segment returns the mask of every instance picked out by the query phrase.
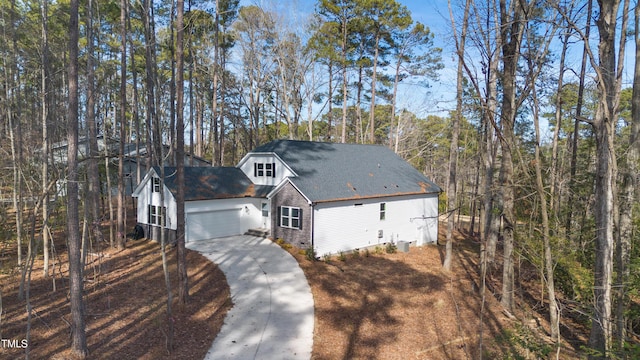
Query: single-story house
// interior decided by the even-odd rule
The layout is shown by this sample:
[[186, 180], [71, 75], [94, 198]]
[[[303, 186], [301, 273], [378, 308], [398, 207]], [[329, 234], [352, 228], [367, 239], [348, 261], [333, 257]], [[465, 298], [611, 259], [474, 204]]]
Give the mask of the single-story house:
[[[284, 140], [276, 140], [261, 146], [248, 153], [235, 167], [185, 167], [185, 207], [186, 241], [190, 242], [245, 233], [251, 229], [260, 229], [274, 239], [280, 238], [302, 248], [312, 247], [318, 256], [402, 241], [411, 242], [420, 245], [437, 242], [439, 187], [388, 148], [382, 146]], [[164, 167], [164, 205], [160, 201], [160, 168], [153, 167], [132, 194], [137, 200], [137, 218], [148, 236], [156, 239], [161, 225], [166, 228], [170, 239], [175, 238], [176, 220], [175, 196], [178, 186], [174, 167]]]

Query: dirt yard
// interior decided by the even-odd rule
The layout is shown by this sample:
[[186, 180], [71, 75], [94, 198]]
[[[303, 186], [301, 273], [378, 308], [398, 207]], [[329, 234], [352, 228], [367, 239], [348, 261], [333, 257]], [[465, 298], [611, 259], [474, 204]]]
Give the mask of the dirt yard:
[[[121, 251], [106, 249], [100, 252], [93, 252], [88, 256], [85, 281], [87, 340], [91, 359], [202, 359], [206, 353], [223, 323], [224, 317], [231, 305], [228, 286], [222, 272], [205, 258], [194, 252], [187, 250], [187, 260], [189, 264], [190, 302], [184, 307], [174, 303], [172, 320], [175, 325], [172, 355], [168, 355], [168, 323], [166, 315], [166, 293], [159, 244], [147, 240], [129, 241], [125, 250]], [[41, 261], [36, 261], [32, 272], [30, 301], [33, 308], [29, 343], [30, 359], [69, 359], [70, 329], [66, 252], [57, 259], [55, 276], [44, 280]], [[20, 274], [18, 268], [7, 265], [9, 256], [3, 256], [0, 280], [3, 307], [0, 327], [2, 339], [19, 340], [26, 339], [27, 314], [24, 300], [20, 302], [18, 295]], [[25, 358], [25, 348], [2, 348], [0, 352], [1, 359], [14, 359]], [[177, 284], [175, 265], [175, 249], [168, 251], [168, 256], [174, 291]], [[54, 278], [57, 288], [53, 292]]]
[[[476, 276], [477, 243], [458, 234], [456, 239], [454, 269], [450, 274], [441, 270], [444, 246], [414, 247], [407, 253], [365, 252], [324, 261], [310, 262], [298, 249], [288, 249], [301, 265], [311, 286], [315, 302], [316, 318], [312, 359], [475, 359], [479, 357], [480, 313], [482, 317], [483, 358], [513, 358], [516, 352], [523, 358], [535, 358], [546, 351], [544, 316], [536, 315], [523, 322], [505, 315], [494, 297], [488, 291], [483, 312]], [[172, 354], [167, 353], [168, 329], [166, 315], [166, 294], [158, 244], [147, 240], [128, 241], [127, 249], [120, 251], [107, 249], [93, 252], [88, 256], [86, 273], [87, 335], [91, 359], [202, 359], [222, 325], [226, 313], [231, 306], [228, 287], [223, 275], [216, 266], [198, 254], [188, 251], [191, 302], [185, 307], [174, 304], [175, 335]], [[69, 359], [70, 337], [67, 268], [63, 249], [59, 249], [54, 278], [44, 279], [42, 275], [42, 261], [36, 260], [32, 275], [30, 298], [33, 309], [31, 322], [30, 357], [34, 359]], [[15, 265], [15, 254], [4, 244], [0, 251], [0, 285], [3, 306], [0, 327], [2, 339], [25, 339], [27, 320], [25, 301], [18, 300], [19, 270]], [[24, 358], [25, 349], [0, 349], [0, 358]], [[576, 358], [574, 348], [564, 345], [560, 358]], [[169, 252], [171, 273], [175, 275], [175, 249]], [[173, 275], [171, 282], [174, 289], [177, 281]], [[53, 279], [57, 288], [53, 292]]]
[[[334, 258], [329, 263], [300, 260], [311, 285], [316, 307], [316, 320], [313, 355], [314, 359], [470, 359], [477, 357], [480, 299], [470, 278], [460, 266], [451, 276], [441, 271], [440, 253], [436, 246], [411, 248], [409, 253], [358, 255], [347, 255], [345, 260]], [[487, 334], [502, 330], [502, 316], [491, 311], [486, 311]], [[492, 300], [488, 308], [495, 308]]]

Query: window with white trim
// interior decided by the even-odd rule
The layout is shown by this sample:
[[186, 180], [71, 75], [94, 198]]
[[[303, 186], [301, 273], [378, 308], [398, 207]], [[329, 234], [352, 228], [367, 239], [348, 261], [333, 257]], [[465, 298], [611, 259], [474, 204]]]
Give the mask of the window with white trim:
[[386, 216], [386, 203], [380, 203], [380, 210], [379, 214], [380, 220], [385, 220]]
[[301, 209], [297, 207], [281, 206], [280, 209], [280, 214], [279, 223], [281, 227], [295, 229], [301, 229]]
[[152, 192], [160, 192], [160, 178], [156, 177], [152, 177]]
[[254, 176], [257, 177], [276, 177], [276, 164], [274, 163], [263, 163], [258, 162], [254, 163]]
[[152, 225], [162, 226], [166, 226], [166, 207], [150, 205], [148, 207], [148, 223]]

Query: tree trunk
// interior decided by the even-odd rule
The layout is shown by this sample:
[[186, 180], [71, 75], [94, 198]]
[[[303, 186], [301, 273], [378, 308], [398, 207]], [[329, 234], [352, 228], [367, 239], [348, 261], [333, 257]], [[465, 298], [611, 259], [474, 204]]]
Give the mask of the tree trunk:
[[[573, 204], [574, 200], [574, 192], [576, 179], [579, 131], [580, 127], [580, 119], [582, 115], [582, 110], [584, 94], [584, 87], [586, 73], [588, 49], [587, 50], [588, 43], [584, 42], [579, 79], [577, 102], [576, 106], [575, 115], [574, 127], [572, 139], [572, 151], [570, 165], [569, 192], [567, 202], [567, 204]], [[588, 40], [590, 36], [592, 11], [592, 0], [588, 0], [587, 12], [585, 30], [585, 36]], [[568, 208], [565, 226], [565, 233], [568, 237], [572, 236], [572, 225], [573, 209], [571, 205]]]
[[[591, 358], [608, 358], [612, 343], [612, 288], [614, 239], [614, 201], [616, 172], [616, 158], [614, 142], [620, 86], [617, 78], [622, 71], [621, 65], [616, 68], [616, 54], [615, 47], [617, 23], [617, 17], [620, 1], [607, 1], [599, 0], [599, 16], [596, 22], [600, 37], [598, 48], [598, 57], [599, 63], [596, 68], [598, 79], [599, 100], [593, 123], [596, 140], [596, 188], [594, 209], [596, 231], [594, 281], [594, 312], [588, 346], [599, 354], [591, 356]], [[618, 54], [622, 59], [624, 46]], [[624, 30], [621, 35], [623, 40], [626, 33]], [[625, 9], [628, 5], [628, 0], [625, 0]], [[623, 29], [626, 23], [623, 19]]]
[[213, 151], [212, 166], [221, 166], [220, 159], [220, 144], [218, 130], [218, 111], [217, 107], [218, 103], [218, 85], [220, 68], [219, 63], [219, 1], [215, 0], [216, 15], [215, 13], [214, 45], [213, 74], [212, 108], [212, 120], [213, 130], [215, 134], [212, 145]]
[[[105, 146], [104, 151], [105, 176], [106, 178], [106, 188], [104, 196], [108, 205], [109, 219], [109, 244], [111, 248], [115, 247], [114, 220], [114, 215], [113, 202], [111, 198], [111, 191], [112, 187], [111, 176], [111, 164], [110, 160], [109, 147]], [[107, 134], [107, 122], [103, 120], [103, 134]], [[105, 135], [105, 141], [108, 141], [107, 137]], [[115, 119], [115, 112], [113, 116]]]
[[98, 168], [98, 161], [99, 151], [97, 141], [97, 129], [95, 109], [95, 76], [94, 53], [94, 38], [93, 15], [93, 0], [87, 0], [87, 26], [86, 31], [87, 35], [87, 91], [86, 116], [88, 135], [89, 156], [88, 159], [88, 198], [84, 205], [89, 206], [90, 219], [92, 232], [96, 241], [100, 242], [104, 241], [104, 236], [100, 224], [100, 176]]
[[176, 197], [177, 209], [177, 232], [176, 236], [177, 246], [178, 288], [178, 297], [181, 304], [186, 304], [188, 301], [189, 294], [186, 258], [185, 237], [185, 185], [184, 181], [185, 177], [184, 160], [184, 118], [183, 114], [184, 110], [184, 61], [183, 57], [184, 49], [184, 22], [183, 18], [184, 12], [184, 0], [177, 0], [177, 22], [176, 20], [177, 34], [176, 63], [177, 67], [176, 72], [176, 93], [177, 99], [176, 138], [176, 147], [177, 183], [179, 184]]
[[[136, 169], [136, 180], [135, 184], [139, 184], [142, 179], [142, 173], [140, 157], [141, 136], [139, 109], [139, 96], [138, 91], [137, 70], [135, 60], [135, 51], [134, 42], [130, 34], [128, 37], [130, 53], [131, 65], [133, 96], [133, 120], [135, 124], [135, 132], [136, 136], [135, 141], [136, 155], [135, 153]], [[127, 15], [127, 24], [130, 30], [131, 28], [131, 17]], [[132, 185], [131, 191], [135, 190]]]
[[[165, 285], [167, 293], [167, 300], [166, 305], [168, 330], [167, 341], [167, 350], [170, 355], [173, 350], [174, 336], [174, 320], [172, 311], [173, 297], [171, 285], [170, 276], [168, 265], [168, 261], [166, 253], [167, 248], [166, 229], [166, 218], [164, 185], [165, 181], [165, 166], [160, 165], [160, 202], [161, 206], [160, 213], [161, 220], [160, 221], [160, 236], [161, 254], [164, 278], [165, 280]], [[164, 156], [162, 150], [158, 155], [161, 160]]]
[[[550, 238], [551, 234], [550, 229], [547, 201], [542, 174], [542, 160], [540, 154], [540, 145], [541, 141], [539, 119], [539, 106], [535, 84], [536, 79], [532, 79], [533, 113], [533, 117], [536, 140], [535, 145], [535, 162], [536, 188], [540, 202], [542, 226], [542, 231], [544, 251], [544, 262], [545, 276], [547, 287], [547, 293], [549, 304], [549, 309], [550, 335], [553, 342], [558, 346], [560, 345], [559, 310], [557, 303], [555, 294], [554, 275], [554, 266], [551, 248]], [[529, 59], [531, 69], [534, 67]], [[555, 177], [552, 176], [551, 183]]]
[[[394, 73], [394, 79], [392, 97], [391, 105], [391, 109], [390, 113], [391, 117], [389, 136], [389, 147], [393, 149], [396, 154], [398, 153], [398, 149], [400, 132], [400, 124], [399, 119], [396, 119], [396, 110], [398, 89], [398, 85], [400, 81], [400, 70], [402, 62], [402, 53], [398, 57]], [[395, 134], [394, 131], [394, 126], [395, 128]]]
[[147, 152], [148, 158], [146, 171], [148, 171], [152, 165], [156, 165], [161, 166], [163, 162], [162, 147], [162, 141], [159, 121], [157, 115], [157, 97], [155, 89], [157, 72], [156, 69], [155, 53], [156, 49], [155, 36], [154, 13], [154, 5], [153, 0], [144, 0], [143, 23], [144, 21], [145, 39], [146, 43], [145, 50], [146, 78], [147, 98], [146, 118], [147, 140]]
[[68, 199], [67, 210], [67, 230], [68, 244], [71, 321], [72, 354], [79, 358], [85, 358], [88, 354], [85, 330], [83, 291], [83, 268], [81, 260], [79, 229], [78, 168], [78, 127], [79, 123], [78, 94], [78, 43], [79, 39], [78, 16], [78, 0], [70, 0], [69, 36], [68, 91], [69, 98], [67, 120], [68, 146], [67, 195]]
[[121, 46], [120, 81], [120, 111], [119, 118], [120, 122], [118, 164], [118, 178], [117, 221], [117, 235], [116, 248], [123, 249], [125, 245], [125, 231], [126, 221], [124, 171], [124, 154], [126, 133], [125, 129], [127, 108], [127, 95], [126, 91], [127, 79], [127, 62], [126, 60], [127, 56], [126, 52], [127, 36], [126, 20], [127, 12], [127, 0], [121, 0], [120, 5]]
[[[176, 97], [176, 80], [175, 37], [175, 26], [169, 26], [170, 32], [169, 36], [170, 40], [168, 45], [170, 57], [170, 71], [171, 75], [169, 83], [170, 94], [169, 95], [169, 111], [168, 141], [169, 151], [167, 157], [170, 166], [176, 166], [176, 105], [175, 101]], [[170, 24], [175, 24], [175, 2], [172, 0], [170, 10]]]
[[[481, 263], [488, 267], [492, 266], [495, 260], [495, 253], [498, 240], [499, 225], [499, 220], [493, 220], [498, 218], [501, 213], [500, 209], [495, 198], [496, 194], [494, 183], [497, 152], [497, 143], [495, 133], [495, 115], [497, 112], [497, 85], [498, 81], [497, 76], [500, 57], [497, 54], [490, 58], [487, 80], [487, 88], [486, 103], [483, 110], [483, 123], [485, 132], [484, 137], [484, 150], [482, 154], [484, 165], [484, 176], [482, 182], [484, 216], [481, 219], [481, 237], [484, 250], [481, 253]], [[499, 50], [500, 42], [500, 37], [495, 40], [499, 42], [495, 45]], [[490, 45], [486, 44], [488, 50]], [[494, 51], [498, 54], [498, 49]]]
[[224, 72], [226, 68], [226, 59], [223, 51], [219, 56], [219, 62], [220, 70], [223, 75], [221, 78], [220, 100], [221, 98], [220, 107], [218, 111], [219, 115], [219, 127], [220, 131], [219, 136], [219, 154], [220, 162], [221, 166], [224, 166], [224, 157], [225, 153], [224, 149], [225, 135], [225, 125], [224, 121], [225, 115], [225, 104], [226, 82], [226, 76], [224, 76]]
[[[41, 72], [41, 97], [40, 95], [41, 109], [42, 139], [42, 174], [41, 185], [44, 192], [47, 187], [49, 172], [48, 164], [49, 150], [48, 119], [48, 88], [47, 84], [48, 78], [48, 28], [47, 24], [48, 14], [48, 0], [43, 0], [41, 6], [42, 35]], [[49, 233], [49, 218], [48, 195], [42, 203], [42, 229], [43, 251], [43, 274], [46, 279], [49, 275], [49, 244], [50, 240]]]
[[[16, 230], [17, 254], [17, 262], [19, 266], [23, 265], [22, 254], [22, 245], [23, 235], [22, 231], [23, 223], [23, 209], [22, 194], [23, 186], [21, 170], [22, 158], [22, 136], [21, 123], [19, 117], [15, 115], [14, 110], [19, 102], [19, 97], [17, 94], [20, 86], [16, 86], [17, 68], [16, 60], [17, 52], [17, 42], [15, 30], [12, 35], [13, 48], [13, 52], [7, 50], [3, 57], [4, 83], [5, 108], [10, 140], [13, 177], [13, 184], [12, 199], [15, 212]], [[14, 17], [15, 11], [15, 2], [11, 2], [11, 7], [10, 24], [15, 23]]]
[[499, 178], [500, 186], [500, 195], [502, 211], [502, 219], [495, 217], [494, 222], [502, 220], [503, 226], [502, 230], [503, 240], [503, 275], [501, 304], [508, 312], [513, 312], [515, 303], [514, 294], [514, 265], [513, 261], [515, 216], [514, 212], [515, 190], [513, 182], [514, 164], [512, 159], [515, 144], [514, 133], [514, 124], [517, 111], [516, 104], [516, 84], [517, 68], [524, 27], [524, 6], [530, 6], [526, 4], [517, 4], [511, 3], [507, 6], [506, 0], [500, 0], [500, 29], [503, 70], [502, 77], [503, 94], [501, 108], [501, 123], [502, 129], [500, 139], [502, 158]]
[[624, 169], [622, 176], [623, 181], [621, 195], [619, 201], [619, 214], [620, 219], [617, 245], [616, 250], [617, 271], [616, 328], [616, 336], [618, 349], [623, 350], [627, 335], [626, 327], [627, 321], [625, 313], [627, 309], [629, 300], [628, 295], [628, 285], [630, 274], [630, 255], [631, 245], [634, 234], [633, 220], [635, 215], [634, 208], [640, 201], [637, 179], [637, 175], [640, 170], [638, 164], [640, 157], [640, 35], [640, 6], [636, 6], [634, 10], [635, 24], [635, 46], [636, 44], [634, 75], [632, 98], [631, 131], [629, 135], [629, 149], [627, 150]]
[[379, 48], [380, 34], [376, 33], [374, 48], [373, 70], [372, 75], [372, 84], [370, 104], [369, 123], [369, 129], [370, 131], [369, 136], [371, 144], [375, 144], [375, 101], [376, 91], [377, 69], [379, 53]]
[[328, 70], [328, 103], [327, 126], [327, 137], [325, 140], [330, 142], [331, 138], [333, 111], [333, 65], [329, 59]]
[[[558, 147], [560, 130], [562, 127], [562, 100], [563, 80], [565, 68], [565, 59], [569, 40], [570, 40], [571, 33], [567, 31], [562, 38], [562, 47], [559, 65], [560, 69], [557, 84], [555, 108], [555, 126], [553, 134], [552, 147], [552, 159], [549, 184], [550, 186], [549, 195], [550, 201], [549, 208], [554, 215], [554, 219], [557, 219], [558, 209], [559, 203], [560, 201], [558, 193]], [[556, 221], [553, 227], [556, 231], [560, 228]]]
[[[452, 132], [449, 153], [449, 171], [447, 195], [447, 222], [446, 245], [445, 257], [443, 267], [450, 272], [453, 253], [453, 241], [454, 219], [453, 212], [456, 207], [457, 193], [456, 179], [458, 155], [458, 142], [462, 112], [462, 105], [464, 69], [464, 55], [469, 13], [469, 9], [471, 1], [467, 0], [465, 6], [461, 33], [459, 40], [456, 34], [455, 21], [449, 3], [450, 15], [456, 46], [456, 51], [458, 55], [456, 93], [456, 112], [452, 118]], [[396, 75], [399, 73], [397, 68]]]
[[347, 24], [348, 20], [346, 16], [342, 20], [342, 62], [343, 60], [342, 69], [342, 75], [343, 79], [342, 84], [343, 101], [342, 106], [342, 127], [341, 142], [346, 144], [346, 124], [347, 118], [348, 82], [347, 73], [348, 63], [347, 54], [348, 50], [347, 37], [347, 31], [348, 33]]
[[356, 138], [355, 142], [363, 144], [364, 142], [363, 126], [362, 111], [362, 101], [363, 75], [364, 69], [362, 64], [359, 64], [358, 69], [358, 78], [356, 86], [356, 102], [355, 106], [356, 114]]

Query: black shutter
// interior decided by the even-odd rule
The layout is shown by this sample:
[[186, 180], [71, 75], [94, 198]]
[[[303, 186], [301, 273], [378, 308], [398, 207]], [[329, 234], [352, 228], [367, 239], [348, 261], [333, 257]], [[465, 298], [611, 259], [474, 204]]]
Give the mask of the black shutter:
[[276, 162], [272, 163], [272, 177], [274, 177], [275, 179], [276, 175], [276, 163], [274, 163]]
[[257, 174], [257, 163], [254, 163], [254, 177], [255, 177], [259, 176]]
[[277, 224], [280, 228], [281, 224], [281, 206], [278, 206], [277, 209]]
[[299, 217], [298, 225], [298, 229], [300, 230], [302, 229], [303, 217], [303, 209], [301, 208], [300, 207], [298, 215]]

